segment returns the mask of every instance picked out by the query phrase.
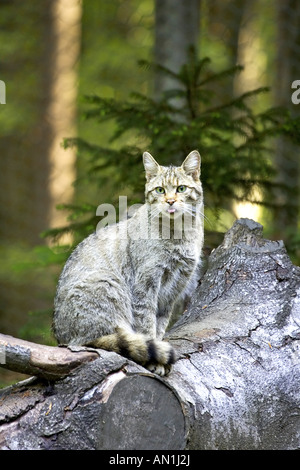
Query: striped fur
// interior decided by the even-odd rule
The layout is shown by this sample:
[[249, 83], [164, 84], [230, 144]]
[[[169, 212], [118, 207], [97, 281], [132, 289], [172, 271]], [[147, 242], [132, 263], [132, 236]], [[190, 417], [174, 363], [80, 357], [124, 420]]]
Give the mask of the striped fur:
[[117, 328], [115, 333], [98, 338], [85, 345], [116, 352], [125, 357], [129, 358], [142, 365], [148, 367], [152, 364], [159, 364], [165, 366], [169, 366], [175, 363], [175, 354], [173, 349], [169, 343], [155, 339], [148, 339], [145, 335], [127, 331]]

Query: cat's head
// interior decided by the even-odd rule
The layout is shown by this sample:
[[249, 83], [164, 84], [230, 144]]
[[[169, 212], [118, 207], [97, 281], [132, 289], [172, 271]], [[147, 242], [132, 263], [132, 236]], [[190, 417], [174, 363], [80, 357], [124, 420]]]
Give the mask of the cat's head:
[[194, 149], [186, 158], [180, 167], [171, 166], [167, 167], [159, 165], [149, 152], [144, 152], [143, 157], [144, 166], [146, 174], [146, 186], [145, 190], [146, 202], [150, 203], [152, 208], [163, 215], [172, 218], [185, 214], [196, 215], [195, 208], [201, 206], [203, 202], [202, 186], [200, 180], [200, 168], [201, 160], [199, 152]]

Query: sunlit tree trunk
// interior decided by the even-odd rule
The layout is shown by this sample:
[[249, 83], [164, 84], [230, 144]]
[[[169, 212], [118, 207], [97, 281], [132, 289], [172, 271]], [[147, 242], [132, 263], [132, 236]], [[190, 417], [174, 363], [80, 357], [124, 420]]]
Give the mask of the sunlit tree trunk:
[[[230, 16], [233, 26], [231, 33], [231, 41], [229, 41], [229, 55], [232, 67], [237, 64], [243, 67], [242, 73], [237, 73], [234, 78], [230, 90], [232, 96], [235, 97], [264, 85], [262, 82], [263, 68], [261, 58], [261, 39], [257, 23], [258, 2], [255, 0], [236, 0], [230, 4], [231, 14]], [[259, 222], [261, 215], [261, 205], [243, 201], [241, 202], [233, 202], [232, 207], [233, 214], [236, 218], [245, 217], [251, 217]], [[262, 195], [258, 186], [254, 186], [252, 192], [252, 198], [258, 201], [262, 201]], [[239, 110], [234, 110], [233, 113], [236, 119], [239, 115]]]
[[61, 145], [64, 138], [75, 135], [76, 102], [77, 96], [77, 67], [79, 58], [81, 29], [81, 0], [52, 0], [52, 27], [54, 43], [51, 53], [51, 69], [48, 76], [49, 84], [49, 101], [45, 117], [51, 127], [52, 139], [50, 143], [48, 156], [50, 169], [48, 187], [51, 204], [49, 208], [49, 226], [65, 225], [65, 215], [56, 210], [56, 204], [71, 202], [73, 195], [73, 189], [72, 184], [75, 178], [75, 152], [71, 149], [65, 150]]

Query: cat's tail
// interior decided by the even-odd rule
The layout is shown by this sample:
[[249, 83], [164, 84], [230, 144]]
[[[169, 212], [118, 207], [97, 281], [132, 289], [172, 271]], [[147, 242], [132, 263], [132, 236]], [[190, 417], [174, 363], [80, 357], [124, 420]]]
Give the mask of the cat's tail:
[[174, 350], [170, 343], [156, 339], [148, 339], [145, 335], [127, 331], [122, 329], [116, 329], [115, 333], [97, 338], [85, 345], [110, 351], [113, 351], [142, 365], [150, 370], [159, 374], [160, 375], [166, 375], [170, 370], [176, 359]]

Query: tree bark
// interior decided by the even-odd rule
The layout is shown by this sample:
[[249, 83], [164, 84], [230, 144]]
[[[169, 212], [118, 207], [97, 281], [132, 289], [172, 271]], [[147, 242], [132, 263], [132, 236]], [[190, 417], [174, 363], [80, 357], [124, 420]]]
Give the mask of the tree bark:
[[114, 353], [98, 350], [99, 357], [74, 369], [67, 376], [54, 380], [33, 378], [5, 389], [0, 394], [0, 449], [94, 449], [127, 450], [264, 449], [300, 449], [300, 269], [292, 264], [282, 243], [263, 239], [261, 225], [247, 219], [239, 219], [225, 236], [224, 241], [210, 256], [207, 270], [185, 313], [166, 335], [177, 351], [178, 359], [169, 377], [160, 378], [132, 362]]
[[69, 374], [73, 369], [86, 362], [94, 360], [97, 356], [97, 351], [78, 348], [56, 347], [36, 344], [25, 340], [17, 339], [7, 335], [0, 334], [0, 364], [5, 368], [13, 371], [36, 376], [49, 380], [56, 380]]

